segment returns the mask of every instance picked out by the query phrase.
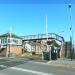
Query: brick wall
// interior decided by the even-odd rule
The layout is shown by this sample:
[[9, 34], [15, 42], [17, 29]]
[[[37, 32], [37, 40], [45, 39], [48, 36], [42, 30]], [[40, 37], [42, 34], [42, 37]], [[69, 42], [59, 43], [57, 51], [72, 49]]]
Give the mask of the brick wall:
[[10, 51], [10, 55], [11, 54], [21, 55], [22, 53], [22, 46], [10, 46], [12, 47], [7, 46], [7, 51], [8, 55]]

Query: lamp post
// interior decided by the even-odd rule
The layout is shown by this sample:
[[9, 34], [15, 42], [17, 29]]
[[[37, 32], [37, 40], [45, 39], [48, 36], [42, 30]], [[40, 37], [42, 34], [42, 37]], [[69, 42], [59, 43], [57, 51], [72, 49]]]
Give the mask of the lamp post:
[[70, 4], [68, 5], [69, 11], [70, 23], [70, 57], [72, 62], [72, 47], [73, 37], [72, 24], [72, 18], [71, 9], [72, 5]]
[[48, 37], [48, 30], [47, 19], [47, 14], [46, 16], [46, 39], [47, 37], [46, 42], [47, 50], [48, 52], [48, 43], [47, 45]]
[[47, 52], [48, 52], [50, 57], [49, 58], [51, 61], [51, 46], [50, 45], [51, 41], [49, 41], [48, 36], [48, 25], [47, 18], [47, 14], [46, 17], [46, 39], [47, 37], [46, 42]]
[[10, 39], [9, 44], [9, 52], [8, 57], [10, 57], [10, 53], [11, 47], [11, 28], [10, 26], [9, 37], [9, 41]]

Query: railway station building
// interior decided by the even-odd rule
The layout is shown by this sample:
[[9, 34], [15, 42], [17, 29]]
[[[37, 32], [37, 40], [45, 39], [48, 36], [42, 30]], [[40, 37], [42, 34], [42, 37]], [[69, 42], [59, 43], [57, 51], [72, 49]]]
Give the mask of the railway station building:
[[3, 56], [5, 57], [6, 55], [7, 57], [9, 56], [16, 55], [14, 56], [18, 55], [17, 56], [22, 54], [22, 38], [12, 33], [11, 32], [11, 36], [10, 34], [9, 31], [8, 33], [0, 35], [0, 56], [4, 57]]

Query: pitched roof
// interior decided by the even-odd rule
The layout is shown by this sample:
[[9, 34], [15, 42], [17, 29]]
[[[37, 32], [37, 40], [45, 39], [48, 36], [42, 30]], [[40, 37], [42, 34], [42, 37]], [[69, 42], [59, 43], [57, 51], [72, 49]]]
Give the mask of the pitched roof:
[[[10, 37], [10, 33], [9, 32], [1, 35], [0, 34], [0, 38], [5, 37]], [[18, 38], [18, 39], [22, 39], [22, 37], [16, 35], [12, 33], [11, 32], [11, 37]]]

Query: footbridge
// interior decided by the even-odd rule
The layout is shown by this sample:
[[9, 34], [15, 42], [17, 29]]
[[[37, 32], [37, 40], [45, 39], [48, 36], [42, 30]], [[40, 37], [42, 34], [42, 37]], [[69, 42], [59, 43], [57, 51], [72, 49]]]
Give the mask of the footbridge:
[[48, 38], [48, 40], [55, 40], [56, 42], [56, 40], [60, 42], [61, 43], [60, 50], [60, 56], [61, 54], [64, 41], [64, 37], [58, 35], [54, 33], [48, 33], [48, 37], [46, 35], [46, 34], [30, 35], [25, 36], [21, 37], [23, 38], [23, 46], [24, 50], [35, 51], [35, 52], [40, 53], [45, 49], [47, 48], [45, 47], [47, 42], [47, 39]]
[[[27, 41], [38, 40], [44, 40], [45, 39], [46, 41], [47, 37], [46, 34], [40, 34], [36, 35], [29, 35], [21, 37], [23, 38], [23, 41]], [[54, 39], [60, 42], [64, 42], [64, 38], [63, 37], [58, 35], [54, 33], [48, 33], [48, 39]]]

